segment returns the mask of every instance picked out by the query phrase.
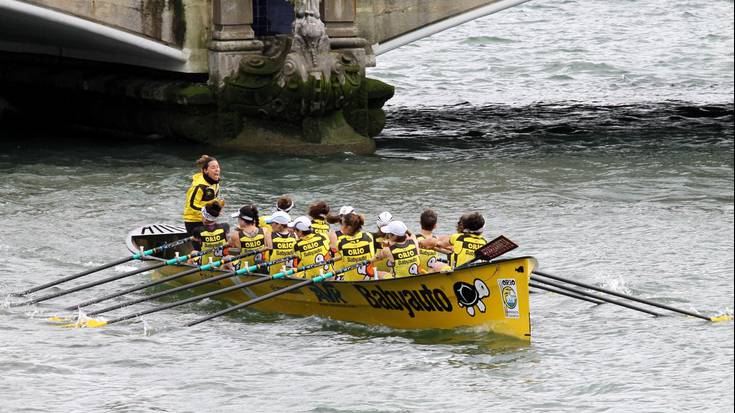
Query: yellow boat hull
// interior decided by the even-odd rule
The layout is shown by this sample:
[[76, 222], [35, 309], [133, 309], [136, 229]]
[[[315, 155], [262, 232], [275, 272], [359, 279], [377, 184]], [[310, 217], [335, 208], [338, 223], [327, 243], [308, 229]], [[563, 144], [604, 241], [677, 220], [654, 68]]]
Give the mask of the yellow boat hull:
[[[316, 316], [371, 325], [381, 325], [399, 329], [445, 329], [468, 328], [483, 329], [524, 340], [530, 340], [531, 333], [528, 283], [530, 275], [537, 263], [531, 256], [482, 264], [449, 272], [374, 281], [328, 281], [283, 294], [252, 306], [256, 310], [304, 316]], [[231, 304], [238, 304], [304, 280], [300, 278], [286, 278], [236, 290], [214, 297]], [[263, 277], [263, 275], [252, 274], [224, 279], [192, 290], [196, 295]], [[175, 280], [172, 284], [181, 285], [223, 274], [218, 271], [205, 271]], [[153, 273], [155, 278], [165, 277], [190, 268], [185, 266], [166, 266]]]

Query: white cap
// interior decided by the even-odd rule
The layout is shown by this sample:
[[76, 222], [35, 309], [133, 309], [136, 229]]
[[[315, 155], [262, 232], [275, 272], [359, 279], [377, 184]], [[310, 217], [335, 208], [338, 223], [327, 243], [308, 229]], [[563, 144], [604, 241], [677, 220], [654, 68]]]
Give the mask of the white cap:
[[392, 221], [392, 214], [386, 211], [379, 213], [377, 220], [376, 219], [376, 224], [378, 228], [381, 228], [385, 226]]
[[272, 214], [270, 221], [272, 223], [276, 223], [284, 225], [288, 224], [291, 220], [290, 216], [287, 212], [281, 211], [277, 211]]
[[345, 215], [356, 212], [355, 211], [355, 209], [351, 206], [342, 206], [339, 211], [339, 215]]
[[300, 216], [293, 221], [288, 224], [288, 227], [293, 228], [300, 231], [305, 231], [310, 230], [312, 224], [311, 219], [307, 216]]
[[398, 236], [405, 236], [408, 229], [406, 225], [401, 221], [392, 221], [379, 229], [385, 234], [392, 234]]

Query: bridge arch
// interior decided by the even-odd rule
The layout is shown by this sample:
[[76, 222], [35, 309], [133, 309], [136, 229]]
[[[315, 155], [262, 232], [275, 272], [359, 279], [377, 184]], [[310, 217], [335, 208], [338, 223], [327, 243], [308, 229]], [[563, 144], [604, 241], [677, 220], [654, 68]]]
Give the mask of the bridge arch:
[[357, 20], [360, 36], [366, 38], [372, 44], [375, 55], [379, 55], [423, 38], [479, 18], [519, 5], [530, 0], [463, 0], [459, 1], [413, 0], [357, 0]]

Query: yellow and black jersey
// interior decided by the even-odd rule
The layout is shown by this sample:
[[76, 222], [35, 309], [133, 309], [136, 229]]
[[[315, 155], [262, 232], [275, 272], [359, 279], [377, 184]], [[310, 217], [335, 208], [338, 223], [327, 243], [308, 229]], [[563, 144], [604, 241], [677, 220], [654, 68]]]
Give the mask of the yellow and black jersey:
[[393, 273], [396, 278], [420, 274], [420, 257], [417, 245], [412, 239], [407, 239], [407, 240], [399, 244], [390, 245], [389, 249], [393, 257]]
[[347, 236], [348, 235], [344, 234], [341, 230], [336, 230], [335, 233], [336, 238], [338, 245], [342, 238], [343, 238]]
[[[360, 231], [353, 235], [340, 234], [338, 237], [337, 249], [343, 258], [334, 266], [337, 269], [353, 265], [364, 260], [369, 260], [373, 258], [375, 254], [374, 244], [372, 236], [370, 233]], [[356, 268], [341, 274], [340, 280], [353, 281], [364, 280], [368, 275], [368, 265], [361, 265]]]
[[312, 222], [311, 227], [315, 233], [327, 236], [330, 230], [330, 226], [325, 220], [321, 219], [313, 219]]
[[449, 241], [452, 247], [452, 253], [450, 256], [450, 266], [457, 267], [470, 261], [475, 258], [475, 251], [476, 251], [487, 243], [486, 239], [481, 234], [463, 233], [456, 233], [451, 236]]
[[[268, 258], [269, 262], [270, 261], [295, 255], [294, 248], [298, 238], [293, 234], [288, 232], [284, 234], [278, 233], [272, 233], [271, 237], [272, 243], [272, 249]], [[284, 262], [271, 266], [269, 271], [271, 275], [281, 272], [283, 267], [293, 263], [292, 261], [290, 262]]]
[[193, 231], [193, 235], [201, 244], [201, 251], [212, 249], [216, 249], [215, 250], [200, 257], [200, 262], [203, 264], [208, 264], [211, 258], [212, 261], [217, 261], [221, 260], [224, 252], [224, 248], [228, 243], [227, 235], [229, 232], [229, 224], [223, 223], [225, 224], [216, 224], [212, 226], [206, 227], [203, 225], [196, 227]]
[[[375, 251], [381, 251], [384, 247], [385, 235], [379, 232], [371, 234], [373, 238]], [[373, 264], [376, 270], [384, 272], [391, 272], [391, 265], [387, 258], [386, 258], [373, 262]]]
[[[328, 238], [324, 235], [313, 232], [296, 241], [294, 248], [294, 254], [297, 258], [299, 267], [323, 262], [331, 258], [329, 243]], [[298, 273], [295, 275], [307, 278], [312, 278], [320, 274], [320, 268], [325, 273], [331, 271], [332, 266], [329, 264], [319, 267], [313, 268], [304, 272]]]
[[219, 197], [220, 187], [219, 181], [215, 182], [201, 172], [192, 176], [192, 183], [186, 194], [186, 201], [183, 214], [183, 218], [184, 222], [196, 223], [202, 221], [201, 208], [209, 202]]
[[[263, 228], [259, 228], [254, 233], [248, 234], [243, 231], [239, 228], [236, 229], [237, 236], [240, 242], [240, 254], [264, 249], [266, 245], [265, 239], [266, 235]], [[266, 258], [264, 251], [250, 256], [245, 259], [247, 262], [252, 263], [264, 261]], [[235, 264], [236, 268], [240, 268], [243, 260], [239, 260]]]
[[[432, 272], [432, 267], [440, 258], [439, 252], [438, 252], [433, 249], [419, 248], [420, 258], [420, 264], [422, 269], [428, 272]], [[424, 235], [419, 233], [416, 236], [417, 241], [421, 242], [420, 241], [427, 238]], [[432, 235], [432, 239], [436, 239], [436, 235]]]
[[260, 216], [258, 220], [258, 226], [261, 228], [270, 229], [268, 230], [273, 231], [272, 225], [269, 223], [272, 217], [271, 215], [266, 215], [268, 216]]

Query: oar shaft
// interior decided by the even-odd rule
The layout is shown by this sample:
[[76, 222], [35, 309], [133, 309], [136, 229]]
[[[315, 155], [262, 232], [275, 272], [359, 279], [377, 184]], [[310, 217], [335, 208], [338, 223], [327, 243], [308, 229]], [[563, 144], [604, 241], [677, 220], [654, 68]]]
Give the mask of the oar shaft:
[[576, 293], [577, 294], [595, 298], [602, 301], [620, 306], [655, 316], [660, 316], [661, 314], [639, 307], [623, 302], [622, 302], [605, 297], [604, 296], [594, 295], [584, 291], [571, 288], [563, 284], [558, 283], [551, 281], [541, 279], [532, 276], [531, 280]]
[[219, 295], [242, 288], [242, 285], [234, 285], [211, 292], [181, 300], [161, 306], [120, 317], [109, 321], [105, 324], [110, 324], [131, 319], [152, 313], [183, 305]]
[[23, 296], [45, 289], [52, 287], [65, 282], [69, 281], [115, 266], [134, 260], [134, 257], [131, 256], [91, 269], [50, 282], [28, 289], [24, 291], [10, 294], [13, 296]]
[[[106, 325], [119, 322], [175, 307], [183, 305], [237, 290], [248, 286], [255, 282], [265, 282], [273, 279], [277, 277], [283, 277], [312, 268], [326, 264], [335, 261], [332, 259], [324, 262], [305, 266], [295, 270], [289, 270], [285, 272], [279, 273], [272, 276], [246, 283], [238, 284], [207, 293], [188, 298], [154, 308], [120, 317], [106, 322]], [[349, 267], [342, 270], [341, 271], [347, 270]]]
[[303, 287], [314, 283], [314, 279], [308, 279], [308, 280], [277, 290], [255, 298], [243, 303], [233, 306], [197, 320], [186, 324], [187, 328], [201, 323], [220, 316], [236, 311], [261, 302], [271, 298]]
[[[87, 315], [91, 316], [98, 315], [110, 311], [148, 301], [167, 295], [204, 285], [212, 283], [235, 276], [240, 271], [231, 271], [224, 274], [176, 287], [134, 300], [130, 300], [122, 303], [91, 312]], [[161, 279], [149, 284], [155, 285], [166, 282], [200, 271], [199, 267], [195, 269], [176, 274], [172, 276]], [[255, 270], [259, 267], [271, 265], [277, 261], [282, 262], [282, 259], [271, 262], [262, 263], [249, 267], [248, 273]], [[260, 280], [253, 280], [264, 282], [270, 280], [270, 276]], [[252, 284], [247, 283], [239, 284], [241, 288]]]
[[120, 259], [76, 274], [61, 278], [57, 280], [40, 285], [21, 292], [13, 293], [10, 296], [23, 296], [69, 281], [118, 265], [134, 260], [143, 258], [146, 256], [155, 254], [164, 250], [184, 244], [194, 237], [190, 237], [164, 244], [155, 248], [133, 254], [132, 256]]
[[[90, 300], [65, 308], [65, 310], [72, 310], [85, 307], [94, 304], [118, 297], [126, 294], [153, 286], [202, 270], [202, 266], [196, 268], [175, 274], [174, 275], [150, 282], [140, 286], [136, 286], [95, 299]], [[144, 270], [152, 270], [165, 265], [173, 265], [187, 260], [191, 257], [204, 255], [212, 250], [202, 252], [189, 256], [185, 256], [175, 259], [170, 260], [159, 266], [148, 267]], [[211, 266], [215, 268], [222, 264], [219, 261], [212, 264]], [[235, 258], [228, 260], [228, 262], [235, 259]], [[209, 267], [211, 265], [208, 264], [205, 266]]]
[[588, 297], [567, 291], [550, 287], [548, 286], [537, 284], [538, 283], [529, 282], [529, 286], [535, 288], [543, 290], [570, 297], [584, 301], [590, 302], [596, 304], [600, 304], [604, 303], [604, 301], [589, 297]]
[[[215, 277], [202, 280], [196, 282], [173, 288], [136, 299], [127, 301], [122, 303], [91, 312], [87, 315], [93, 316], [140, 303], [152, 300], [167, 295], [182, 291], [199, 286], [215, 282], [225, 278], [232, 277], [236, 271], [232, 271]], [[179, 275], [184, 276], [199, 271], [197, 268], [193, 271], [189, 271]]]
[[88, 283], [69, 289], [50, 294], [20, 303], [12, 303], [11, 307], [35, 304], [83, 290], [124, 278], [167, 265], [164, 263], [159, 263], [148, 267], [131, 271], [121, 274], [113, 276], [97, 281]]
[[348, 271], [361, 265], [365, 265], [370, 262], [366, 260], [340, 269], [336, 271], [327, 273], [290, 286], [279, 289], [255, 298], [243, 303], [227, 308], [216, 313], [189, 323], [185, 326], [190, 327], [212, 319], [250, 306], [266, 300], [301, 288], [308, 285], [321, 282], [329, 278], [331, 278]]
[[585, 288], [612, 295], [656, 307], [702, 319], [709, 321], [713, 321], [711, 318], [689, 311], [680, 309], [666, 305], [620, 293], [595, 286], [564, 278], [543, 272], [539, 271], [533, 271], [534, 274], [572, 284]]

